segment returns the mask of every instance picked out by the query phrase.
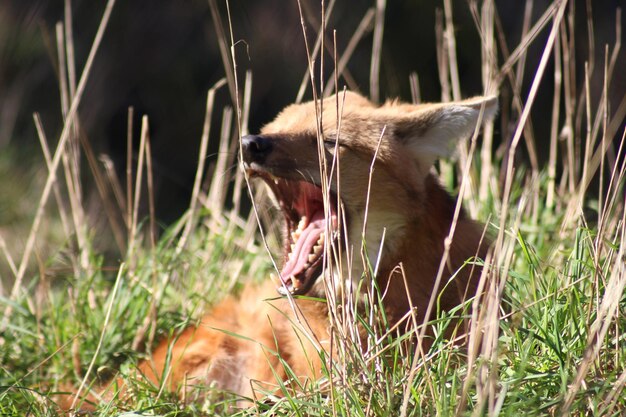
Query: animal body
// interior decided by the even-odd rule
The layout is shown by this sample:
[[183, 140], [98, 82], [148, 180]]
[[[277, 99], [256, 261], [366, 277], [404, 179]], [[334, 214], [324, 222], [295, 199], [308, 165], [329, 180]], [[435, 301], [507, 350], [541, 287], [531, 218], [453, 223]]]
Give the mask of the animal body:
[[[417, 318], [424, 321], [426, 307], [431, 297], [454, 214], [455, 201], [442, 187], [431, 171], [436, 159], [449, 155], [459, 141], [472, 135], [481, 119], [492, 119], [497, 109], [497, 98], [479, 97], [455, 103], [411, 105], [392, 101], [379, 107], [356, 93], [346, 92], [324, 100], [288, 106], [257, 135], [243, 136], [241, 145], [244, 168], [251, 180], [267, 184], [283, 216], [285, 226], [283, 262], [278, 281], [249, 287], [240, 296], [226, 299], [205, 316], [197, 326], [188, 328], [173, 340], [165, 340], [152, 351], [152, 359], [139, 364], [138, 372], [154, 383], [165, 381], [169, 389], [189, 392], [194, 385], [210, 385], [251, 398], [276, 390], [277, 381], [285, 381], [294, 376], [301, 381], [318, 378], [323, 365], [317, 349], [330, 349], [330, 324], [327, 304], [297, 295], [325, 298], [327, 293], [354, 290], [375, 280], [383, 293], [382, 301], [391, 324], [398, 322], [413, 308]], [[463, 264], [475, 257], [484, 258], [488, 244], [481, 227], [461, 212], [442, 277], [444, 283], [436, 294], [443, 310], [450, 309], [475, 294], [479, 274]]]

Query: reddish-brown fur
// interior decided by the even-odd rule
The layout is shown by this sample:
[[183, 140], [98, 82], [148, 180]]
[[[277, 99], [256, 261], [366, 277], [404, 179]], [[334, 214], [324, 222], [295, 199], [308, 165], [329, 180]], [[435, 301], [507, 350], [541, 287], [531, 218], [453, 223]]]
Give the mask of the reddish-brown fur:
[[[260, 133], [272, 143], [272, 150], [256, 169], [261, 169], [276, 177], [320, 182], [317, 136], [317, 116], [323, 115], [322, 136], [339, 140], [339, 146], [326, 149], [328, 158], [339, 158], [340, 176], [331, 178], [331, 190], [340, 193], [348, 224], [339, 226], [346, 232], [353, 253], [360, 254], [365, 218], [366, 195], [370, 192], [365, 237], [368, 255], [373, 263], [380, 255], [377, 279], [385, 292], [383, 301], [393, 323], [405, 315], [413, 305], [421, 321], [431, 296], [453, 216], [455, 202], [430, 171], [432, 163], [458, 141], [472, 134], [481, 115], [492, 118], [497, 106], [495, 98], [477, 98], [457, 103], [414, 106], [392, 102], [377, 107], [358, 94], [339, 95], [339, 110], [335, 105], [335, 98], [325, 99], [321, 113], [316, 111], [313, 102], [288, 107]], [[278, 355], [301, 380], [319, 378], [322, 365], [317, 349], [329, 349], [330, 325], [326, 303], [294, 299], [298, 318], [289, 300], [277, 296], [275, 283], [269, 282], [259, 287], [248, 287], [239, 298], [228, 298], [214, 308], [197, 327], [190, 327], [173, 340], [165, 340], [154, 349], [152, 359], [139, 364], [138, 372], [156, 384], [165, 376], [168, 389], [186, 391], [187, 399], [191, 394], [189, 386], [210, 385], [251, 398], [276, 390], [277, 381], [287, 381], [287, 375]], [[449, 309], [475, 294], [478, 273], [470, 277], [470, 267], [462, 268], [449, 285], [448, 280], [469, 258], [485, 256], [487, 244], [481, 241], [484, 228], [469, 219], [461, 212], [442, 279], [441, 308]], [[323, 280], [337, 289], [343, 287], [332, 280], [348, 280], [356, 284], [363, 276], [363, 262], [355, 260], [352, 265], [318, 279], [309, 295], [325, 297]], [[375, 153], [377, 158], [369, 187], [370, 169]], [[170, 349], [172, 358], [168, 370], [164, 373]], [[404, 269], [405, 276], [401, 276], [399, 265]]]

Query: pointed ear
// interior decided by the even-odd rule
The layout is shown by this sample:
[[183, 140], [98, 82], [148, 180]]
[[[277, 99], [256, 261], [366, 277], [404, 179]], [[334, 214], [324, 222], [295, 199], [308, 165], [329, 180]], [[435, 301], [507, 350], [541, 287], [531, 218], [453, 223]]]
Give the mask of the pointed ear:
[[413, 111], [394, 123], [396, 136], [403, 142], [410, 152], [417, 160], [421, 171], [426, 173], [434, 163], [436, 159], [449, 156], [453, 153], [458, 142], [471, 136], [476, 128], [478, 122], [492, 120], [497, 112], [498, 100], [494, 95], [487, 97], [476, 97], [458, 102], [419, 106]]

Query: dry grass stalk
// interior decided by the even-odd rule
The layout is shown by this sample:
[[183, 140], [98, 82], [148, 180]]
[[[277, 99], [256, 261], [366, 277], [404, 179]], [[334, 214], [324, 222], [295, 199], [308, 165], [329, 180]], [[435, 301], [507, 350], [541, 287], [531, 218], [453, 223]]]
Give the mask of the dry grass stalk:
[[208, 144], [210, 133], [211, 118], [214, 106], [215, 96], [216, 91], [225, 84], [225, 80], [221, 79], [208, 91], [207, 96], [205, 115], [198, 159], [198, 164], [194, 181], [187, 219], [181, 236], [178, 242], [175, 254], [178, 256], [186, 246], [187, 241], [196, 221], [195, 214], [197, 209], [198, 199], [200, 192], [208, 148]]
[[149, 134], [146, 138], [145, 148], [147, 189], [148, 199], [149, 221], [149, 225], [150, 247], [154, 253], [156, 246], [157, 232], [156, 223], [156, 219], [154, 197], [154, 187], [153, 170], [151, 144]]
[[[47, 138], [39, 114], [35, 113], [33, 116], [40, 143], [48, 171], [50, 174], [52, 167], [52, 162]], [[69, 223], [67, 211], [58, 183], [53, 183], [53, 190], [61, 221], [65, 236], [69, 238], [72, 234]], [[76, 271], [78, 265], [74, 265]], [[74, 262], [73, 257], [72, 260]]]
[[412, 101], [415, 104], [420, 104], [422, 101], [419, 81], [419, 77], [417, 73], [418, 72], [411, 72], [409, 76], [409, 80], [411, 93]]
[[553, 51], [554, 61], [554, 89], [552, 111], [550, 140], [548, 166], [547, 164], [548, 179], [548, 183], [546, 201], [546, 209], [553, 209], [555, 204], [556, 196], [556, 180], [557, 158], [557, 148], [560, 110], [563, 78], [562, 69], [561, 48], [560, 35], [557, 35], [555, 42], [555, 47]]
[[461, 100], [461, 94], [457, 59], [456, 52], [456, 39], [454, 33], [454, 27], [452, 15], [452, 5], [451, 0], [443, 0], [445, 23], [444, 36], [444, 40], [447, 45], [448, 62], [449, 64], [447, 67], [449, 78], [451, 82], [452, 92], [452, 99], [456, 101]]
[[[495, 76], [497, 69], [497, 53], [494, 36], [495, 5], [493, 1], [489, 0], [484, 2], [480, 16], [481, 52], [483, 66], [481, 67], [482, 75], [483, 89], [488, 95], [496, 92], [497, 86], [495, 82]], [[493, 121], [487, 121], [484, 126], [483, 131], [483, 142], [480, 155], [481, 163], [481, 169], [479, 183], [478, 198], [480, 202], [486, 201], [489, 191], [492, 174], [494, 170], [492, 158], [493, 150]], [[472, 215], [476, 216], [475, 211]]]
[[[85, 214], [83, 208], [80, 175], [79, 153], [75, 144], [77, 140], [77, 119], [74, 114], [70, 119], [68, 115], [70, 102], [74, 96], [70, 93], [67, 78], [67, 66], [74, 66], [73, 62], [66, 61], [65, 48], [72, 49], [73, 40], [69, 38], [64, 38], [63, 25], [59, 23], [56, 27], [57, 31], [57, 45], [59, 65], [60, 94], [63, 119], [64, 124], [69, 125], [67, 148], [62, 154], [63, 169], [70, 205], [70, 212], [78, 246], [80, 266], [83, 270], [89, 269], [89, 253], [87, 233], [85, 225]], [[69, 53], [66, 57], [73, 56], [73, 53]], [[71, 34], [71, 28], [65, 32]]]
[[[210, 187], [208, 193], [208, 201], [212, 218], [217, 219], [221, 219], [224, 214], [223, 212], [227, 189], [229, 185], [229, 176], [227, 170], [229, 156], [234, 154], [234, 149], [232, 153], [229, 150], [231, 143], [237, 145], [238, 141], [231, 141], [231, 133], [232, 127], [233, 111], [231, 107], [227, 107], [223, 110], [217, 161], [214, 168]], [[237, 134], [234, 137], [238, 139]]]
[[[342, 55], [338, 62], [335, 62], [335, 68], [325, 87], [323, 95], [325, 97], [331, 94], [332, 91], [337, 89], [337, 78], [343, 75], [345, 69], [357, 46], [365, 34], [371, 30], [372, 24], [375, 14], [374, 8], [369, 8], [363, 17], [357, 28], [351, 37]], [[336, 40], [335, 43], [335, 52], [336, 54]]]
[[208, 0], [208, 2], [218, 41], [219, 49], [227, 80], [227, 82], [232, 101], [237, 103], [238, 99], [237, 96], [235, 63], [231, 59], [231, 55], [229, 52], [227, 39], [220, 15], [219, 9], [215, 0]]
[[[136, 171], [132, 209], [132, 218], [130, 227], [128, 249], [128, 254], [132, 260], [135, 252], [135, 249], [139, 241], [137, 234], [139, 218], [140, 204], [142, 191], [145, 151], [146, 143], [149, 133], [149, 123], [148, 116], [144, 115], [142, 118], [141, 131], [137, 164]], [[132, 271], [135, 265], [129, 265], [130, 270]]]
[[384, 27], [384, 21], [386, 4], [386, 0], [376, 0], [376, 13], [374, 27], [372, 50], [370, 69], [370, 86], [370, 98], [375, 103], [380, 103], [380, 89], [379, 85], [380, 79], [380, 68], [382, 57], [382, 47]]
[[[109, 187], [111, 188], [115, 202], [117, 207], [117, 211], [121, 214], [123, 224], [123, 228], [127, 233], [126, 215], [127, 211], [126, 202], [126, 198], [119, 178], [112, 160], [107, 154], [101, 154], [98, 159], [104, 168], [104, 174]], [[122, 252], [127, 251], [124, 248]]]
[[[308, 60], [314, 62], [321, 50], [325, 39], [325, 30], [318, 30], [317, 37], [312, 52], [310, 51], [308, 46], [306, 47], [307, 51]], [[296, 96], [295, 103], [300, 103], [302, 100], [306, 91], [307, 86], [312, 80], [310, 76], [309, 71], [305, 71], [298, 92]], [[303, 33], [305, 37], [305, 43], [308, 44], [306, 37], [305, 13], [303, 13], [303, 8], [302, 3], [298, 0], [299, 13], [301, 21], [301, 25], [303, 28]], [[331, 0], [324, 14], [324, 21], [328, 20], [332, 14], [332, 12], [336, 3], [336, 0]], [[313, 27], [318, 26], [316, 22], [312, 22]], [[305, 9], [308, 4], [304, 1]], [[313, 13], [309, 13], [308, 16], [313, 16]]]
[[126, 227], [128, 231], [128, 239], [129, 241], [133, 238], [130, 233], [132, 222], [132, 209], [133, 205], [132, 201], [133, 191], [132, 179], [133, 177], [132, 172], [133, 150], [133, 133], [134, 113], [134, 109], [132, 106], [128, 108], [127, 129], [127, 138], [126, 142], [127, 146], [126, 161], [126, 218], [125, 216], [126, 223]]

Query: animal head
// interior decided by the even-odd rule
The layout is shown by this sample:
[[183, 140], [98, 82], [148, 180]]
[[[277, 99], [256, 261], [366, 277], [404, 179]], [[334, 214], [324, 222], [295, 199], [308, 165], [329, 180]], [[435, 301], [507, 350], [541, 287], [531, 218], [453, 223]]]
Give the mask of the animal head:
[[[493, 97], [478, 97], [458, 102], [414, 105], [391, 101], [379, 107], [356, 93], [347, 92], [316, 102], [290, 105], [256, 135], [242, 137], [243, 162], [248, 173], [265, 181], [273, 192], [284, 214], [287, 231], [285, 238], [285, 259], [281, 273], [284, 288], [295, 294], [303, 294], [309, 291], [321, 273], [326, 245], [345, 231], [340, 243], [347, 242], [348, 250], [358, 254], [363, 241], [371, 261], [394, 251], [394, 243], [400, 241], [407, 223], [423, 214], [428, 197], [425, 186], [430, 170], [436, 159], [450, 155], [459, 141], [472, 135], [480, 119], [492, 119], [497, 110], [497, 99]], [[323, 183], [328, 185], [327, 199], [322, 190]]]

